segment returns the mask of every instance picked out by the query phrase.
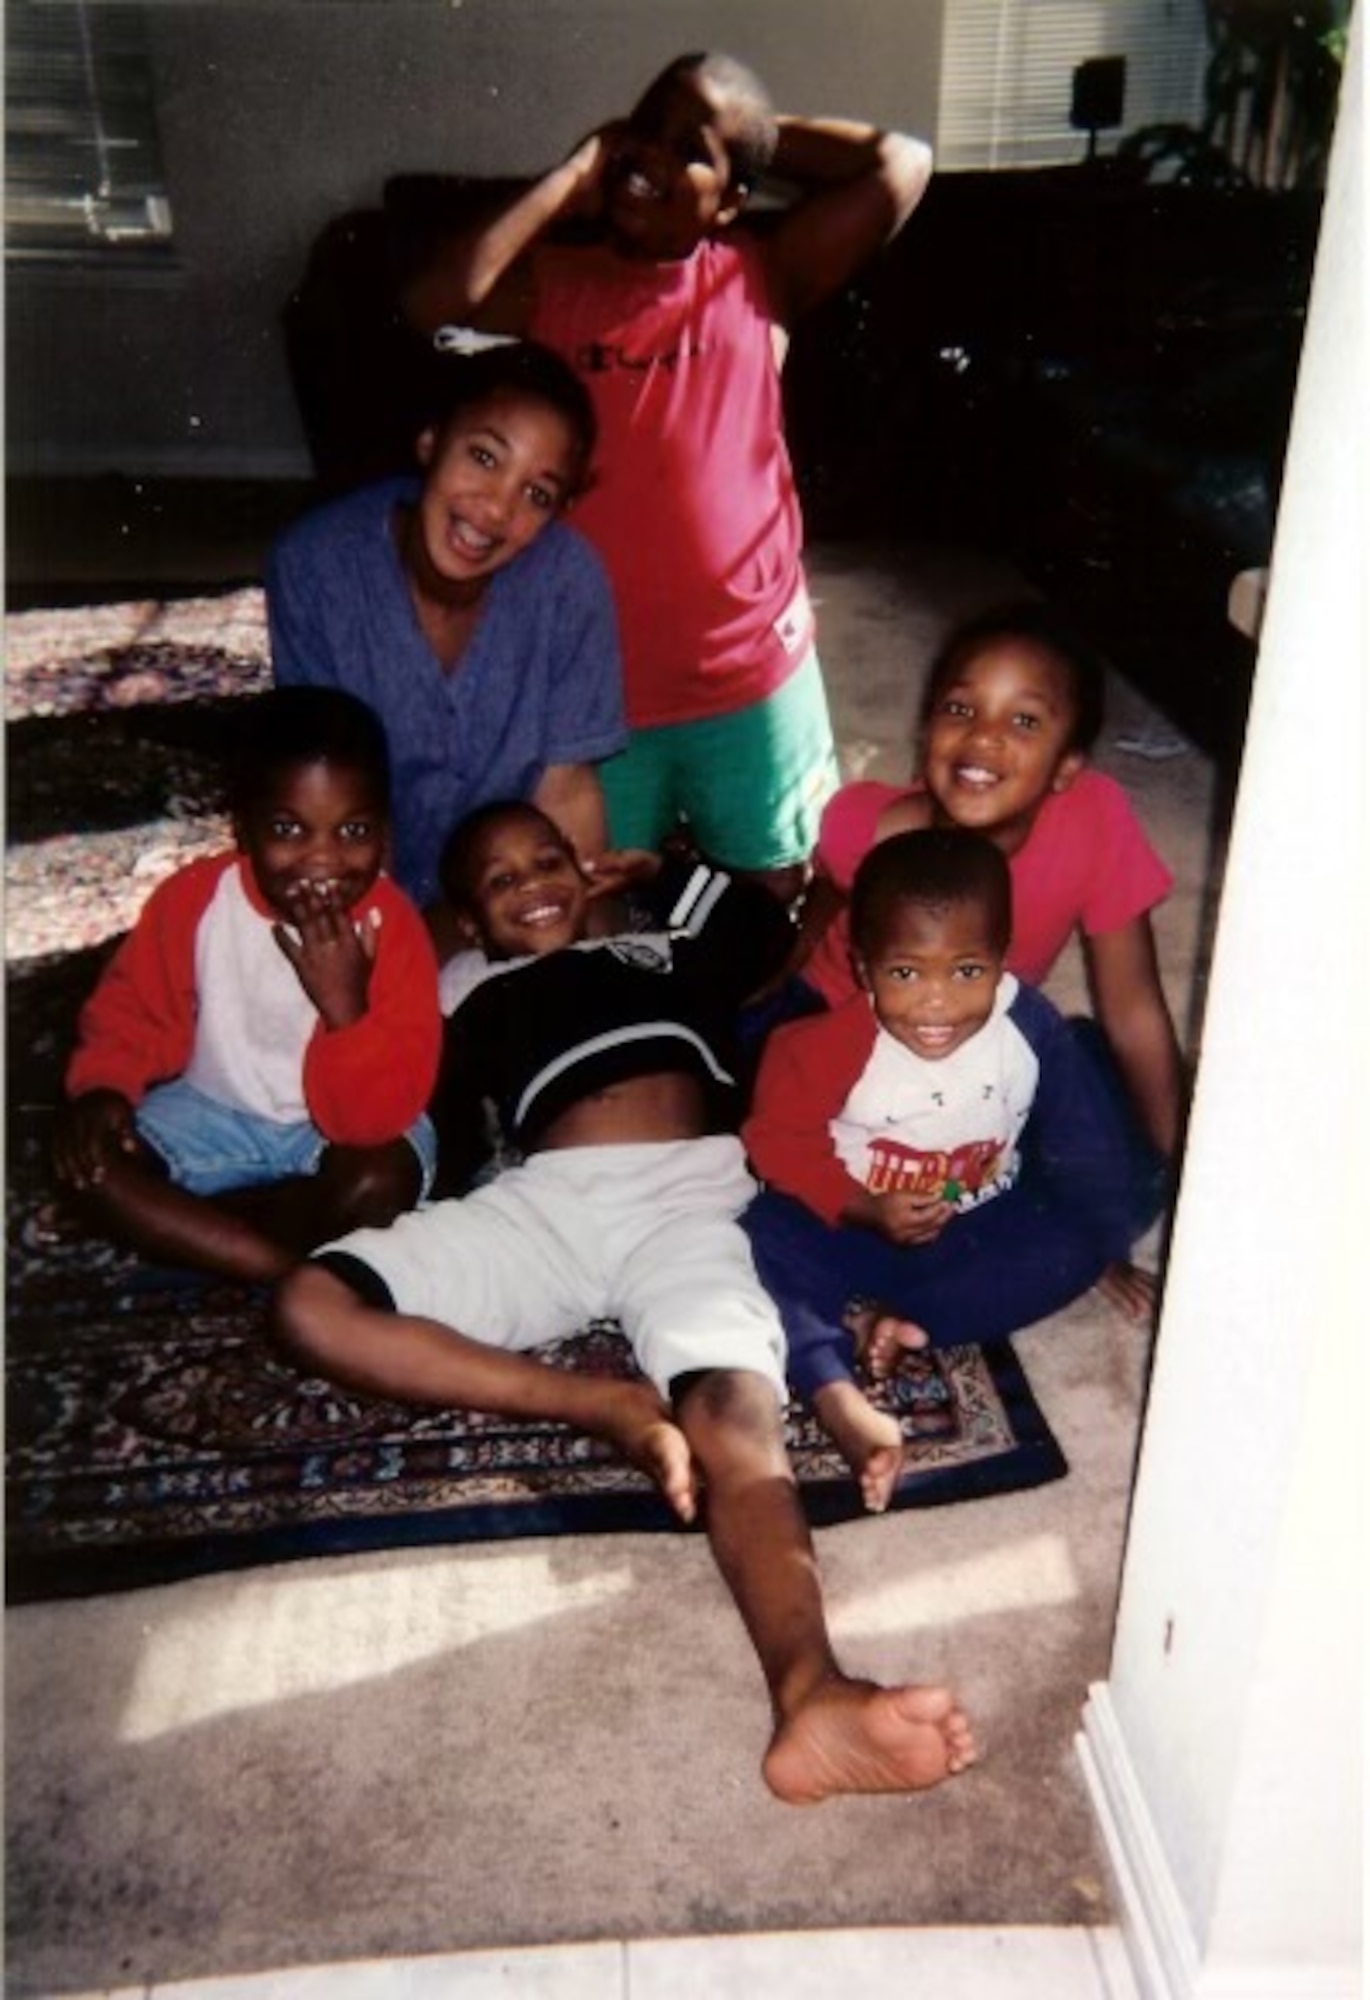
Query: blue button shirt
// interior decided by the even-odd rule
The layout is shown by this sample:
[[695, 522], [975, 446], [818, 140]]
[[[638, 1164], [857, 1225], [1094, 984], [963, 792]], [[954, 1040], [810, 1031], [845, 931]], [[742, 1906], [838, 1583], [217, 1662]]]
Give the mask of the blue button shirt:
[[596, 762], [624, 747], [626, 739], [617, 626], [609, 582], [599, 558], [581, 535], [554, 520], [505, 567], [493, 573], [477, 623], [455, 671], [446, 673], [420, 627], [394, 534], [395, 508], [419, 497], [416, 478], [376, 483], [310, 513], [280, 538], [267, 567], [267, 598], [273, 665], [276, 682], [340, 687], [370, 703], [385, 725], [391, 756], [394, 836], [393, 875], [421, 907], [435, 900], [439, 856], [449, 831], [476, 806], [500, 797], [531, 797], [549, 766]]

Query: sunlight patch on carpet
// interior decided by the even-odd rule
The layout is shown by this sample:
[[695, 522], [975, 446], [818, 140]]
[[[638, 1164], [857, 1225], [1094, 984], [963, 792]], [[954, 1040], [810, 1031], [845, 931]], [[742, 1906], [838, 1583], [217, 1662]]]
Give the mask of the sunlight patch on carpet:
[[130, 929], [154, 887], [194, 859], [223, 852], [234, 843], [227, 815], [213, 815], [192, 823], [172, 818], [113, 831], [67, 835], [7, 847], [5, 861], [5, 945], [7, 962], [14, 964], [100, 945]]
[[832, 1600], [832, 1621], [835, 1633], [848, 1638], [896, 1635], [921, 1630], [944, 1629], [950, 1619], [976, 1618], [1070, 1602], [1081, 1595], [1081, 1584], [1068, 1546], [1061, 1536], [1041, 1535], [1015, 1538], [956, 1565], [936, 1564], [905, 1578], [883, 1579], [875, 1591]]
[[248, 694], [270, 686], [269, 645], [263, 588], [253, 585], [226, 594], [164, 601], [144, 600], [60, 610], [41, 609], [9, 614], [5, 620], [5, 701], [7, 722], [132, 707], [149, 702], [192, 701], [209, 694]]
[[148, 1625], [117, 1733], [120, 1743], [147, 1743], [228, 1715], [374, 1681], [432, 1659], [621, 1599], [634, 1585], [628, 1564], [599, 1569], [592, 1576], [570, 1580], [556, 1574], [545, 1553], [500, 1555], [471, 1569], [444, 1569], [440, 1581], [429, 1565], [403, 1564], [369, 1572], [362, 1586], [351, 1568], [335, 1574], [299, 1573], [248, 1578], [216, 1602], [196, 1592]]

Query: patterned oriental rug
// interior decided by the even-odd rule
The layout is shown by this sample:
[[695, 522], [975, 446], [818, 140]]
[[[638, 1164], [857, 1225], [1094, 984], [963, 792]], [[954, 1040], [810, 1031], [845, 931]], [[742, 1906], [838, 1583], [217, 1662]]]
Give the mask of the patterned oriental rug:
[[[612, 1530], [683, 1532], [645, 1479], [596, 1441], [559, 1426], [380, 1404], [301, 1376], [271, 1350], [263, 1294], [150, 1267], [83, 1234], [51, 1186], [47, 1168], [52, 1122], [77, 1012], [109, 952], [154, 883], [190, 855], [224, 845], [215, 763], [230, 708], [268, 683], [265, 631], [259, 591], [224, 598], [19, 615], [8, 621], [7, 1074], [7, 1592], [10, 1602], [93, 1594], [259, 1563], [423, 1543]], [[895, 1507], [949, 1503], [1038, 1484], [1063, 1475], [1067, 1466], [1009, 1346], [912, 1356], [882, 1395], [905, 1429], [910, 1461]], [[862, 1513], [851, 1476], [804, 1411], [788, 1411], [789, 1438], [807, 1509], [816, 1525]], [[546, 1350], [546, 1364], [622, 1375], [633, 1365], [618, 1329], [606, 1321]]]

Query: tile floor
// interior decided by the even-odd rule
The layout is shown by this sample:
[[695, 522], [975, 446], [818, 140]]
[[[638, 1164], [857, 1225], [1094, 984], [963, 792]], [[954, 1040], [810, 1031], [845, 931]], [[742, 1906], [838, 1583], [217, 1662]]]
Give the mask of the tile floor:
[[66, 2000], [510, 2000], [699, 2000], [816, 2000], [897, 1985], [933, 2000], [1134, 2000], [1137, 1992], [1119, 1933], [1106, 1929], [979, 1929], [865, 1930], [603, 1943], [284, 1969], [231, 1978], [101, 1989]]

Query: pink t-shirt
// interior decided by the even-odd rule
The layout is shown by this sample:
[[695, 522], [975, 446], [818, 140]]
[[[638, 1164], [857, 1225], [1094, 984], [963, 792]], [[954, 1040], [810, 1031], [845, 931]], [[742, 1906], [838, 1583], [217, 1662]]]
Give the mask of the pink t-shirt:
[[770, 694], [800, 662], [812, 643], [813, 623], [800, 562], [802, 527], [793, 474], [784, 440], [780, 387], [764, 273], [755, 243], [742, 238], [705, 242], [686, 260], [656, 264], [635, 263], [606, 248], [544, 248], [537, 257], [531, 335], [561, 353], [581, 374], [594, 399], [600, 427], [594, 483], [576, 505], [574, 525], [596, 546], [609, 571], [618, 609], [629, 723], [644, 727], [728, 713]]
[[[1174, 879], [1154, 851], [1121, 785], [1105, 774], [1086, 768], [1066, 791], [1050, 794], [1040, 809], [1025, 843], [1010, 859], [1014, 909], [1008, 968], [1028, 984], [1041, 984], [1077, 927], [1089, 937], [1119, 929], [1166, 899]], [[830, 800], [820, 825], [816, 868], [847, 895], [860, 860], [875, 843], [879, 818], [893, 803], [920, 793], [923, 785], [901, 786], [866, 780], [845, 785]], [[850, 964], [847, 912], [844, 908], [820, 940], [802, 976], [834, 1007], [857, 990]]]

